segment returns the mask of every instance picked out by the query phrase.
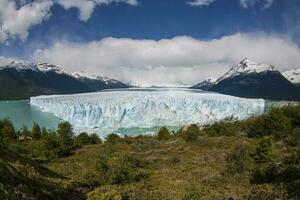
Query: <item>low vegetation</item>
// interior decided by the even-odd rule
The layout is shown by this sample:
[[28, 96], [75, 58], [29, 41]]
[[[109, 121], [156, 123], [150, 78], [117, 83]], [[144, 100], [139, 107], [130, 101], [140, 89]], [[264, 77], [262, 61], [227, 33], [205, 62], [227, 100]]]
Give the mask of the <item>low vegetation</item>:
[[119, 137], [115, 134], [108, 135], [103, 142], [96, 134], [82, 133], [75, 135], [70, 124], [66, 122], [59, 124], [56, 131], [49, 131], [34, 123], [31, 131], [25, 126], [17, 132], [9, 119], [0, 120], [0, 199], [51, 199], [127, 200], [178, 200], [215, 200], [244, 199], [249, 200], [300, 199], [300, 106], [286, 106], [282, 108], [276, 108], [261, 116], [241, 121], [230, 119], [202, 127], [195, 125], [184, 127], [174, 133], [163, 127], [156, 136]]

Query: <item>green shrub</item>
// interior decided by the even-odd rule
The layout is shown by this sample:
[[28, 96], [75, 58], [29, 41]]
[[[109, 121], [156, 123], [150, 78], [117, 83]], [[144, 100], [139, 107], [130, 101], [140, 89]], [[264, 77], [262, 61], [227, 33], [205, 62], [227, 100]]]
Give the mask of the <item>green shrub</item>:
[[291, 121], [292, 128], [300, 127], [300, 105], [289, 105], [287, 106], [283, 106], [285, 107], [281, 108], [283, 111], [283, 112]]
[[98, 169], [100, 174], [102, 174], [102, 184], [124, 185], [129, 183], [138, 182], [144, 179], [148, 178], [148, 175], [139, 171], [139, 168], [143, 167], [143, 163], [136, 157], [132, 155], [117, 155], [107, 154], [100, 159], [99, 158]]
[[248, 129], [248, 136], [251, 137], [260, 137], [272, 135], [278, 140], [285, 137], [289, 135], [292, 129], [291, 119], [286, 116], [283, 111], [279, 108], [274, 108], [268, 113], [262, 116], [256, 118], [251, 121], [250, 121]]
[[106, 137], [105, 141], [106, 139], [106, 142], [114, 145], [115, 144], [119, 141], [120, 137], [119, 135], [115, 134], [110, 134]]
[[256, 164], [261, 165], [259, 164], [269, 163], [274, 158], [273, 151], [273, 141], [271, 137], [263, 137], [259, 142], [257, 146], [254, 154], [253, 155], [254, 161], [255, 159]]
[[41, 132], [40, 126], [35, 122], [33, 123], [32, 132], [32, 138], [35, 139], [40, 139], [42, 135]]
[[81, 133], [75, 137], [75, 141], [74, 142], [76, 146], [80, 146], [88, 144], [91, 144], [91, 140], [88, 134], [84, 132], [82, 133]]
[[95, 144], [102, 143], [101, 139], [99, 137], [96, 133], [92, 133], [89, 137], [90, 137], [90, 140], [91, 144]]
[[234, 136], [236, 135], [238, 131], [238, 127], [236, 122], [230, 122], [232, 121], [227, 122], [223, 121], [225, 122], [218, 122], [211, 125], [207, 127], [203, 130], [206, 134], [206, 135], [214, 137], [215, 136]]
[[183, 139], [187, 142], [193, 142], [197, 140], [197, 139], [201, 134], [199, 127], [195, 124], [194, 124], [190, 126], [189, 126], [186, 131], [183, 131], [181, 136], [182, 136]]
[[251, 156], [252, 152], [250, 148], [246, 146], [242, 145], [238, 145], [233, 151], [227, 158], [227, 170], [230, 174], [234, 174], [243, 173], [252, 169], [254, 164], [253, 162], [253, 158]]
[[157, 135], [157, 139], [160, 140], [169, 140], [171, 137], [171, 135], [169, 131], [166, 127], [162, 127], [162, 129], [161, 127]]

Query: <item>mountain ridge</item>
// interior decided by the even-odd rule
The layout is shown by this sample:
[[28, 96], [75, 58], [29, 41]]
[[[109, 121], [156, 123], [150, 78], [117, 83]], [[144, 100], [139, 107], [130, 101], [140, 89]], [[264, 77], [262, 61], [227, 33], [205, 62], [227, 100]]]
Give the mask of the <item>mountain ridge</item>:
[[36, 63], [24, 61], [12, 61], [10, 62], [0, 61], [1, 64], [0, 69], [0, 82], [1, 86], [0, 91], [0, 100], [11, 100], [28, 99], [32, 96], [58, 94], [68, 94], [77, 93], [94, 92], [106, 89], [127, 88], [128, 86], [120, 81], [113, 79], [106, 78], [104, 79], [93, 79], [85, 78], [84, 80], [77, 78], [73, 75], [66, 72], [61, 68], [55, 65], [46, 63]]
[[298, 87], [288, 79], [272, 65], [256, 63], [248, 59], [244, 59], [236, 66], [231, 68], [230, 70], [220, 77], [214, 82], [206, 82], [204, 81], [191, 87], [191, 88], [195, 89], [199, 89], [211, 91], [240, 97], [249, 98], [261, 98], [273, 100], [279, 100], [300, 101], [300, 88]]

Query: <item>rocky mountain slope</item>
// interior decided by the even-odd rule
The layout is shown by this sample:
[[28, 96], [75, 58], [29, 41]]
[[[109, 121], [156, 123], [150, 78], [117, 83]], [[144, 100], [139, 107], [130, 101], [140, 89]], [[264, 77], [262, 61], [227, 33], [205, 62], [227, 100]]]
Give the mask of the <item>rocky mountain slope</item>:
[[95, 80], [87, 77], [83, 80], [81, 78], [72, 75], [65, 72], [59, 67], [51, 64], [45, 63], [34, 63], [22, 61], [12, 61], [6, 64], [4, 61], [0, 61], [0, 100], [8, 100], [27, 99], [32, 96], [54, 94], [65, 94], [89, 92], [100, 91], [98, 90], [107, 89], [121, 87], [126, 87], [128, 86], [116, 80], [108, 79], [103, 80], [99, 79]]
[[[261, 98], [275, 100], [300, 100], [300, 89], [295, 85], [283, 76], [274, 66], [265, 64], [256, 63], [248, 59], [244, 59], [236, 66], [232, 68], [226, 73], [215, 81], [214, 83], [210, 83], [209, 91], [212, 91], [230, 95], [248, 98]], [[204, 89], [196, 85], [191, 88]]]

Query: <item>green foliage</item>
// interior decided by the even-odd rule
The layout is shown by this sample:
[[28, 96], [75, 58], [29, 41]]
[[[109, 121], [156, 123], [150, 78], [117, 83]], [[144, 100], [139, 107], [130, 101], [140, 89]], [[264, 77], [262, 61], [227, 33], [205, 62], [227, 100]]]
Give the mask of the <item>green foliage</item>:
[[300, 127], [300, 105], [292, 106], [294, 105], [290, 105], [286, 106], [282, 108], [281, 109], [285, 115], [286, 116], [291, 120], [291, 124], [293, 129], [297, 127]]
[[117, 143], [120, 138], [120, 136], [116, 134], [109, 134], [105, 139], [107, 143], [113, 144], [113, 145]]
[[235, 122], [230, 122], [232, 121], [227, 122], [223, 121], [225, 122], [219, 122], [207, 127], [203, 130], [206, 134], [206, 135], [211, 136], [222, 136], [220, 135], [227, 136], [234, 136], [238, 133], [239, 129], [238, 131], [239, 128]]
[[[29, 137], [20, 143], [16, 140], [12, 124], [4, 120], [0, 120], [0, 146], [7, 139], [7, 135], [13, 136], [9, 141], [9, 148], [4, 146], [5, 152], [0, 151], [0, 199], [85, 199], [87, 194], [88, 199], [125, 199], [136, 200], [143, 199], [147, 200], [166, 199], [228, 199], [232, 195], [236, 199], [300, 199], [300, 144], [299, 107], [288, 106], [280, 109], [275, 109], [264, 115], [239, 122], [225, 121], [210, 125], [200, 130], [195, 124], [186, 129], [182, 128], [177, 132], [176, 136], [184, 138], [175, 140], [171, 142], [166, 142], [170, 135], [163, 133], [156, 137], [149, 136], [129, 137], [122, 138], [114, 134], [108, 136], [104, 145], [96, 134], [89, 135], [84, 132], [75, 137], [70, 124], [64, 123], [59, 125], [57, 132], [44, 129], [36, 132], [42, 132], [40, 137], [34, 137], [36, 130], [29, 131], [26, 126], [18, 133]], [[2, 132], [3, 126], [10, 127], [4, 136]], [[252, 138], [242, 137], [237, 137], [242, 133], [246, 133]]]
[[96, 133], [91, 133], [93, 134], [90, 134], [89, 138], [90, 136], [90, 140], [91, 144], [97, 144], [102, 143], [101, 139], [99, 137]]
[[32, 134], [32, 138], [38, 140], [36, 139], [40, 139], [42, 135], [40, 126], [35, 122], [33, 123], [32, 132], [31, 130]]
[[63, 122], [59, 124], [58, 125], [57, 133], [61, 140], [63, 145], [63, 154], [67, 155], [67, 154], [71, 153], [70, 152], [74, 147], [74, 135], [72, 127], [70, 123], [68, 122]]
[[243, 173], [251, 170], [252, 169], [254, 164], [251, 156], [252, 152], [252, 149], [248, 147], [243, 145], [238, 145], [233, 151], [227, 158], [227, 170], [229, 173], [234, 175], [235, 174]]
[[171, 135], [169, 131], [166, 127], [162, 127], [162, 129], [161, 127], [157, 135], [158, 140], [169, 140], [171, 137]]
[[193, 142], [197, 140], [197, 139], [201, 134], [199, 127], [195, 124], [192, 124], [192, 125], [188, 127], [186, 131], [183, 131], [182, 135], [181, 135], [186, 142]]
[[41, 131], [41, 135], [44, 136], [48, 134], [48, 132], [46, 128], [44, 126]]
[[136, 157], [132, 155], [116, 155], [114, 156], [106, 157], [102, 157], [99, 162], [98, 164], [98, 168], [100, 172], [102, 175], [102, 182], [103, 184], [108, 183], [114, 185], [121, 185], [128, 184], [134, 182], [138, 182], [144, 179], [148, 178], [148, 177], [145, 173], [139, 172], [139, 168], [143, 167], [143, 165], [141, 161]]
[[94, 144], [101, 143], [101, 139], [95, 134], [92, 134], [90, 135], [84, 132], [82, 133], [81, 133], [75, 137], [75, 141], [74, 142], [75, 146], [81, 147], [81, 146], [90, 144]]
[[1, 134], [0, 138], [2, 145], [7, 144], [7, 143], [15, 140], [16, 138], [16, 133], [13, 125], [11, 121], [7, 118], [0, 121], [0, 134]]
[[91, 144], [91, 141], [89, 135], [87, 133], [83, 132], [76, 136], [75, 141], [75, 145], [77, 146], [81, 146], [87, 144]]
[[256, 148], [256, 150], [254, 154], [253, 153], [253, 157], [255, 161], [258, 165], [266, 163], [271, 162], [273, 157], [273, 142], [272, 138], [268, 137], [263, 137], [259, 142]]
[[266, 136], [273, 135], [277, 140], [285, 137], [290, 133], [292, 129], [292, 125], [291, 120], [290, 118], [286, 116], [283, 110], [278, 108], [273, 108], [269, 113], [262, 116], [256, 118], [251, 121], [250, 121], [248, 129], [248, 136], [251, 137], [261, 137]]

